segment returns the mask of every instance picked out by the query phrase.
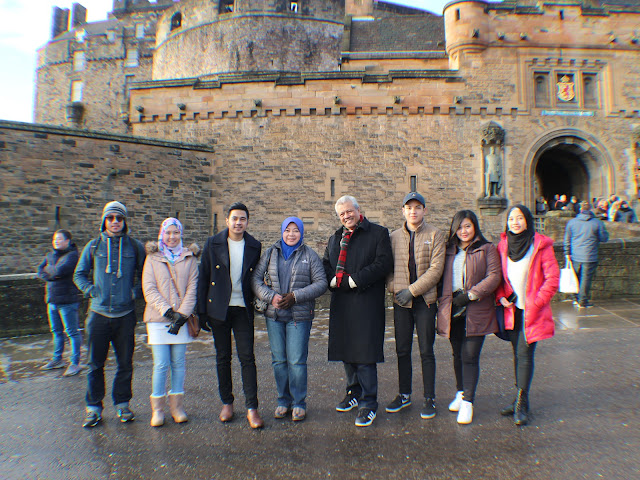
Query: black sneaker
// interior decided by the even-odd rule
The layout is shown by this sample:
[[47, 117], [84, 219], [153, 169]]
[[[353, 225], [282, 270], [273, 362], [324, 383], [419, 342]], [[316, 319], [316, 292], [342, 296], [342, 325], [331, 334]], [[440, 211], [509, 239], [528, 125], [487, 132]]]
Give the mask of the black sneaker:
[[368, 408], [363, 408], [358, 411], [357, 416], [355, 420], [355, 425], [359, 427], [366, 427], [371, 425], [376, 417], [376, 412]]
[[101, 414], [92, 410], [87, 410], [82, 426], [85, 428], [92, 428], [96, 426], [100, 423], [101, 419]]
[[410, 395], [399, 394], [386, 408], [386, 412], [390, 413], [394, 413], [398, 412], [402, 409], [411, 405], [411, 400]]
[[341, 402], [335, 407], [338, 412], [347, 412], [358, 406], [358, 401], [356, 397], [350, 392], [349, 392]]
[[420, 415], [422, 419], [429, 419], [435, 417], [436, 413], [435, 400], [432, 398], [427, 398], [425, 401], [424, 406], [422, 410]]
[[117, 409], [117, 415], [122, 423], [127, 423], [133, 421], [135, 417], [134, 418], [134, 413], [129, 409], [130, 408], [126, 406]]

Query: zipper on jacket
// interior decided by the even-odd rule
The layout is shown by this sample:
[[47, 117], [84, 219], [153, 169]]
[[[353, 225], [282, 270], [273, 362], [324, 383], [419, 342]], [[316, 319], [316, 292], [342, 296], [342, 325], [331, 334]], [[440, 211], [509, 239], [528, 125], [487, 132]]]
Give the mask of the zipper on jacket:
[[[535, 256], [538, 252], [540, 244], [537, 246], [535, 246], [535, 233], [534, 235], [534, 250], [533, 250], [529, 267], [529, 271], [527, 273], [527, 278], [525, 284], [525, 308], [526, 306], [526, 293], [528, 289], [529, 277], [530, 268]], [[527, 318], [526, 307], [523, 311], [523, 328], [522, 326], [524, 340], [528, 344], [526, 333], [526, 316]]]

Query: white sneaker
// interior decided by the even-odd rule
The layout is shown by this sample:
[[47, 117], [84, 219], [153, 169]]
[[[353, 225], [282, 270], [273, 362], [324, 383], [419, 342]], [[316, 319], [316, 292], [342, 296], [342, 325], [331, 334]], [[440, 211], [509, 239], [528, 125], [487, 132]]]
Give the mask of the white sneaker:
[[470, 402], [462, 400], [457, 418], [457, 423], [462, 424], [469, 424], [472, 422], [473, 414], [473, 404]]
[[449, 411], [454, 412], [458, 412], [460, 409], [461, 403], [463, 400], [463, 393], [462, 391], [458, 391], [454, 399], [449, 405]]

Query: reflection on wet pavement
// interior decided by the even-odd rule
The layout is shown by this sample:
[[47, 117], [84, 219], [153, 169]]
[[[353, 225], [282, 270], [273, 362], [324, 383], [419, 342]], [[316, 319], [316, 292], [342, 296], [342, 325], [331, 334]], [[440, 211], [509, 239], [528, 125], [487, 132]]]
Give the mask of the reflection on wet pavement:
[[[605, 328], [620, 328], [640, 326], [640, 299], [623, 299], [598, 302], [595, 307], [578, 309], [569, 301], [554, 302], [553, 307], [554, 316], [558, 330], [567, 330]], [[48, 361], [53, 350], [51, 335], [45, 334], [5, 339], [0, 339], [0, 383], [42, 375], [53, 376], [62, 376], [64, 369], [49, 371], [43, 371], [39, 368]], [[311, 342], [327, 342], [328, 334], [328, 320], [329, 310], [317, 310], [311, 334]], [[139, 323], [136, 330], [135, 362], [151, 362], [151, 353], [146, 341], [146, 330], [143, 323]], [[210, 334], [204, 332], [189, 347], [187, 355], [200, 357], [214, 354], [213, 342]], [[264, 319], [261, 315], [256, 315], [255, 328], [255, 339], [257, 347], [268, 342]], [[393, 309], [387, 309], [386, 333], [385, 337], [387, 342], [393, 342]], [[69, 352], [68, 342], [65, 348], [65, 361]], [[86, 360], [86, 350], [83, 345], [82, 358]], [[112, 356], [109, 365], [113, 367], [114, 361]]]

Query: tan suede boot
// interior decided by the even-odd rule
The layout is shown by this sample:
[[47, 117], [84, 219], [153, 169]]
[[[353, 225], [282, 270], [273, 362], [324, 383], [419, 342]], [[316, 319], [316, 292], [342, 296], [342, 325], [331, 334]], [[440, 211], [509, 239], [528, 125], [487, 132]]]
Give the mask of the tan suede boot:
[[150, 396], [150, 400], [152, 411], [152, 419], [151, 417], [150, 425], [154, 427], [161, 427], [164, 423], [164, 410], [165, 406], [166, 396], [158, 397]]
[[176, 423], [182, 423], [187, 422], [188, 419], [186, 413], [183, 408], [183, 404], [184, 394], [169, 394], [169, 403], [171, 414], [173, 418]]

